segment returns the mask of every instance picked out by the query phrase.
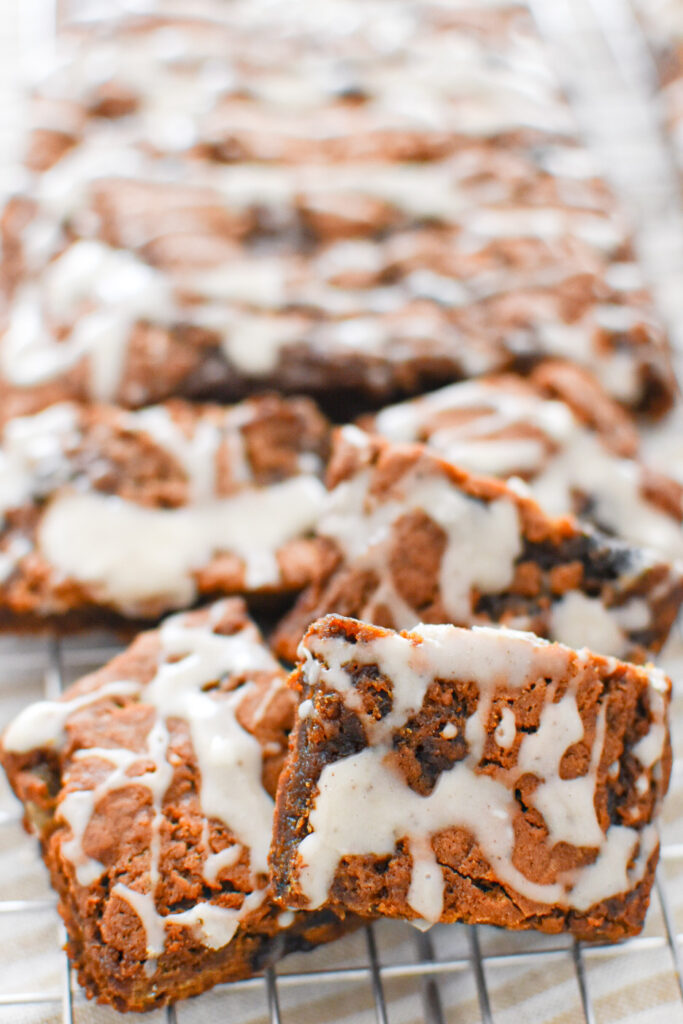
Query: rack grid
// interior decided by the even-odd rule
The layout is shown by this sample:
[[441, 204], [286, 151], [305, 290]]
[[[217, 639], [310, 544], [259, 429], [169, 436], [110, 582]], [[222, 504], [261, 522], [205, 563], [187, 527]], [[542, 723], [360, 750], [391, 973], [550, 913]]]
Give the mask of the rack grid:
[[[586, 946], [566, 937], [504, 932], [486, 927], [438, 926], [425, 933], [397, 923], [380, 922], [322, 949], [288, 958], [260, 977], [219, 987], [201, 997], [145, 1016], [127, 1015], [127, 1023], [184, 1024], [229, 1020], [233, 1024], [450, 1024], [515, 1024], [528, 1021], [534, 1024], [683, 1024], [683, 692], [673, 700], [674, 769], [662, 827], [662, 859], [644, 934], [617, 946]], [[540, 26], [553, 48], [577, 115], [634, 221], [643, 264], [683, 360], [683, 206], [672, 158], [661, 132], [655, 102], [655, 68], [629, 0], [530, 0]], [[65, 938], [34, 840], [23, 834], [18, 807], [4, 781], [0, 781], [0, 1024], [111, 1024], [120, 1018], [114, 1011], [86, 1002], [61, 948]], [[72, 639], [0, 640], [0, 727], [28, 701], [55, 696], [75, 678], [105, 662], [119, 650], [110, 637], [98, 635]], [[54, 22], [54, 0], [0, 0], [0, 148], [8, 155], [22, 108], [8, 101], [19, 80], [20, 59], [38, 41], [44, 43]], [[683, 473], [683, 426], [677, 421], [648, 438], [652, 455], [666, 461], [678, 451]], [[678, 684], [683, 678], [683, 628], [679, 626], [661, 659]]]

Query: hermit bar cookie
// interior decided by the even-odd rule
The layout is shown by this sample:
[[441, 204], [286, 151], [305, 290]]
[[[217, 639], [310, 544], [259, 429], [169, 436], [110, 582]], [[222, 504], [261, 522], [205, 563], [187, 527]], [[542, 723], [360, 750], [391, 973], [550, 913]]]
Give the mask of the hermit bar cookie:
[[667, 721], [671, 682], [657, 669], [637, 667], [505, 629], [423, 625], [401, 634], [330, 614], [312, 625], [300, 647], [301, 664], [292, 678], [302, 697], [289, 756], [278, 787], [275, 834], [271, 858], [277, 897], [290, 908], [339, 907], [365, 914], [435, 922], [463, 921], [556, 932], [568, 930], [581, 938], [615, 941], [640, 930], [647, 908], [659, 849], [654, 817], [669, 780], [671, 753]]
[[302, 587], [310, 578], [316, 559], [312, 533], [326, 493], [320, 477], [328, 443], [327, 424], [309, 399], [289, 400], [265, 396], [229, 408], [189, 405], [178, 400], [132, 413], [105, 405], [57, 404], [37, 414], [7, 422], [0, 445], [0, 626], [14, 628], [38, 628], [50, 623], [66, 629], [123, 618], [151, 619], [166, 611], [191, 605], [199, 595], [231, 593], [281, 593]]
[[332, 913], [293, 915], [274, 906], [267, 873], [276, 783], [294, 716], [294, 695], [287, 689], [285, 674], [267, 650], [238, 598], [166, 620], [158, 631], [146, 633], [105, 668], [79, 681], [58, 700], [30, 705], [5, 731], [0, 754], [14, 790], [24, 804], [26, 825], [38, 834], [69, 936], [68, 949], [86, 993], [121, 1010], [144, 1010], [200, 992], [216, 983], [249, 976], [282, 953], [333, 938], [345, 927]]
[[627, 416], [584, 371], [569, 365], [548, 363], [525, 380], [511, 375], [488, 377], [454, 384], [404, 403], [385, 408], [375, 416], [362, 421], [364, 426], [396, 442], [425, 442], [445, 458], [468, 471], [525, 481], [544, 510], [554, 516], [572, 512], [607, 532], [640, 545], [652, 547], [669, 559], [683, 558], [683, 487], [676, 481], [647, 467], [639, 461], [637, 436]]
[[549, 356], [569, 358], [592, 370], [621, 403], [656, 415], [670, 406], [674, 390], [666, 340], [637, 266], [622, 214], [580, 140], [542, 42], [524, 5], [326, 0], [316, 5], [239, 0], [217, 5], [214, 19], [159, 17], [121, 19], [76, 33], [36, 93], [25, 175], [0, 217], [1, 252], [0, 285], [7, 298], [0, 321], [0, 408], [3, 416], [35, 411], [51, 401], [92, 398], [138, 407], [176, 395], [230, 399], [267, 384], [307, 393], [359, 395], [368, 403], [486, 372], [526, 368]]
[[329, 494], [317, 526], [318, 537], [326, 544], [318, 576], [279, 626], [274, 641], [279, 653], [293, 662], [301, 636], [313, 620], [332, 611], [394, 628], [411, 628], [419, 621], [465, 625], [499, 623], [604, 653], [638, 660], [662, 647], [683, 598], [682, 571], [654, 553], [613, 539], [569, 517], [550, 519], [535, 502], [493, 479], [475, 476], [441, 459], [423, 445], [396, 445], [348, 426], [338, 433], [328, 473]]

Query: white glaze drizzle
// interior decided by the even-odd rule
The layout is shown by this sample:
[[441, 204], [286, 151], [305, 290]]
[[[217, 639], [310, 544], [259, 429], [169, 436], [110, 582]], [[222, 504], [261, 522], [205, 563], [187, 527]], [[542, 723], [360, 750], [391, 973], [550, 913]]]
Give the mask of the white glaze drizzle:
[[235, 553], [244, 563], [244, 580], [247, 590], [277, 585], [281, 577], [276, 553], [283, 544], [313, 529], [323, 503], [324, 489], [319, 479], [300, 475], [266, 488], [240, 491], [231, 497], [172, 509], [144, 507], [111, 495], [65, 491], [54, 497], [39, 524], [38, 548], [57, 571], [90, 587], [97, 599], [131, 615], [157, 606], [178, 607], [192, 603], [197, 591], [193, 573], [208, 563], [212, 556], [223, 551]]
[[550, 629], [552, 636], [569, 646], [589, 648], [602, 654], [620, 657], [626, 655], [632, 647], [627, 630], [633, 628], [645, 628], [650, 622], [650, 611], [640, 598], [634, 598], [621, 607], [607, 607], [600, 598], [589, 596], [576, 589], [567, 593], [552, 606]]
[[[372, 621], [378, 609], [389, 609], [394, 628], [412, 628], [418, 616], [407, 598], [398, 593], [389, 569], [388, 553], [394, 523], [412, 510], [422, 510], [445, 531], [448, 540], [440, 564], [441, 595], [450, 620], [464, 625], [476, 620], [471, 603], [471, 588], [476, 587], [484, 593], [500, 593], [511, 582], [522, 543], [517, 508], [509, 497], [486, 503], [471, 499], [434, 466], [420, 461], [402, 475], [398, 482], [379, 497], [371, 493], [372, 471], [361, 466], [331, 491], [319, 520], [318, 533], [332, 538], [354, 567], [374, 570], [380, 583], [358, 614]], [[605, 655], [626, 656], [633, 647], [629, 633], [649, 628], [652, 610], [642, 597], [634, 596], [620, 606], [608, 607], [600, 597], [590, 597], [580, 591], [570, 591], [552, 603], [547, 635], [572, 647], [588, 647]], [[341, 430], [344, 442], [369, 452], [371, 443], [368, 435], [352, 426]], [[523, 616], [510, 624], [523, 628], [528, 624]], [[645, 561], [656, 557], [643, 551], [638, 556]]]
[[[123, 375], [127, 346], [132, 328], [138, 320], [149, 319], [164, 324], [175, 309], [170, 283], [165, 276], [127, 251], [112, 249], [100, 241], [77, 241], [47, 267], [42, 277], [39, 294], [29, 285], [18, 297], [12, 308], [11, 319], [0, 350], [3, 372], [11, 383], [24, 387], [35, 385], [67, 371], [85, 357], [89, 360], [91, 396], [100, 400], [111, 400], [116, 396]], [[67, 339], [58, 341], [50, 324], [67, 324], [71, 328]]]
[[[188, 276], [151, 267], [136, 254], [159, 239], [127, 203], [123, 232], [130, 251], [124, 255], [89, 236], [103, 232], [94, 196], [100, 186], [142, 180], [153, 188], [182, 180], [190, 189], [213, 190], [215, 209], [232, 212], [265, 207], [287, 236], [302, 197], [311, 208], [345, 210], [348, 201], [379, 201], [411, 219], [436, 218], [459, 227], [453, 250], [465, 256], [496, 241], [517, 237], [567, 249], [566, 258], [558, 260], [560, 282], [580, 271], [605, 275], [611, 255], [623, 247], [628, 232], [592, 179], [596, 171], [589, 153], [576, 143], [576, 130], [543, 46], [521, 11], [508, 31], [505, 4], [485, 33], [444, 25], [429, 7], [408, 3], [389, 13], [381, 3], [350, 4], [328, 0], [317, 10], [307, 4], [243, 2], [210, 12], [210, 22], [90, 36], [86, 44], [62, 39], [62, 55], [41, 87], [37, 125], [75, 133], [78, 141], [47, 172], [33, 175], [39, 211], [23, 233], [41, 299], [49, 295], [56, 312], [66, 316], [74, 305], [61, 300], [53, 279], [67, 278], [64, 295], [75, 302], [85, 294], [96, 303], [60, 343], [36, 296], [18, 295], [0, 351], [4, 374], [21, 387], [62, 376], [87, 356], [92, 394], [113, 397], [125, 375], [128, 340], [136, 318], [149, 317], [153, 323], [218, 320], [229, 361], [254, 376], [272, 373], [301, 329], [284, 317], [263, 317], [262, 311], [286, 302], [320, 304], [335, 317], [343, 306], [350, 318], [303, 339], [311, 350], [374, 350], [388, 363], [401, 358], [396, 341], [401, 332], [366, 315], [384, 307], [399, 308], [417, 296], [450, 307], [476, 302], [484, 294], [534, 288], [538, 269], [490, 271], [485, 258], [470, 280], [449, 268], [414, 265], [397, 284], [368, 289], [335, 287], [309, 268], [308, 280], [285, 258], [263, 252], [253, 260], [226, 260]], [[557, 324], [557, 305], [547, 285], [542, 299], [534, 303], [535, 341], [552, 352], [568, 352], [593, 367], [622, 398], [636, 398], [640, 370], [633, 354], [601, 350], [593, 343], [601, 316], [594, 301], [578, 324]], [[307, 142], [345, 141], [408, 131], [430, 138], [454, 133], [463, 138], [462, 152], [441, 160], [402, 163], [362, 157], [321, 165], [304, 152], [291, 162], [278, 157]], [[501, 364], [501, 340], [463, 339], [442, 324], [427, 334], [428, 349], [457, 355], [467, 373], [478, 373]], [[234, 133], [268, 152], [225, 166], [185, 152], [198, 143], [213, 144]], [[134, 96], [135, 110], [115, 121], [87, 113], [97, 91], [112, 80]], [[498, 134], [518, 133], [521, 167], [502, 171], [482, 190], [472, 162], [486, 167], [501, 154]], [[520, 206], [516, 187], [520, 170], [527, 178], [549, 174], [557, 177], [558, 198]], [[187, 287], [204, 298], [198, 307], [185, 307], [178, 296]], [[366, 101], [352, 106], [338, 101], [346, 88], [358, 89]], [[173, 217], [158, 230], [177, 239], [184, 226], [182, 203], [178, 230]], [[111, 278], [122, 302], [98, 294], [99, 285]], [[66, 225], [84, 234], [61, 255]], [[91, 281], [89, 254], [108, 271]], [[373, 269], [366, 249], [360, 264]], [[211, 230], [191, 222], [196, 235]]]
[[3, 734], [3, 745], [6, 750], [15, 753], [23, 753], [35, 749], [51, 749], [61, 745], [65, 740], [64, 727], [69, 718], [77, 711], [109, 696], [128, 696], [138, 694], [141, 685], [133, 681], [121, 681], [106, 684], [99, 688], [68, 700], [54, 701], [40, 701], [28, 706], [12, 721]]
[[[207, 418], [199, 418], [189, 437], [173, 418], [168, 408], [156, 405], [128, 415], [127, 419], [134, 428], [148, 433], [161, 447], [172, 453], [184, 470], [190, 483], [190, 501], [196, 503], [209, 500], [216, 494], [216, 454], [223, 438], [222, 426]], [[238, 466], [243, 476], [244, 460], [238, 458]], [[227, 429], [225, 433], [230, 436], [240, 431]]]
[[[528, 900], [586, 910], [596, 902], [631, 888], [639, 881], [656, 842], [656, 830], [650, 825], [641, 830], [611, 825], [604, 833], [597, 819], [594, 800], [606, 726], [606, 703], [597, 706], [588, 773], [576, 779], [560, 778], [560, 763], [565, 750], [586, 737], [575, 694], [582, 663], [567, 648], [508, 630], [477, 628], [468, 632], [451, 626], [420, 626], [410, 638], [390, 633], [356, 644], [313, 632], [302, 645], [304, 680], [314, 688], [320, 684], [341, 693], [345, 703], [361, 717], [370, 744], [360, 752], [327, 765], [321, 773], [309, 819], [310, 831], [298, 846], [297, 880], [312, 909], [324, 903], [340, 858], [346, 855], [393, 854], [398, 840], [407, 838], [413, 866], [407, 901], [418, 916], [432, 922], [442, 917], [444, 883], [430, 840], [442, 830], [457, 826], [469, 829], [499, 879]], [[478, 705], [466, 724], [469, 754], [440, 775], [432, 792], [424, 797], [411, 790], [390, 758], [392, 730], [400, 727], [421, 703], [431, 679], [475, 680], [479, 690]], [[559, 841], [597, 850], [593, 864], [559, 875], [553, 884], [534, 883], [513, 864], [514, 839], [513, 820], [518, 809], [513, 795], [517, 779], [529, 771], [540, 778], [531, 798], [545, 818], [551, 846]], [[523, 735], [516, 749], [516, 766], [491, 777], [476, 770], [483, 753], [494, 693], [519, 690], [539, 678], [551, 678], [537, 732]], [[387, 716], [391, 727], [364, 714], [345, 665], [374, 664], [391, 680], [396, 701]], [[665, 712], [661, 674], [646, 669], [653, 712], [654, 750], [659, 750], [659, 719]], [[557, 684], [569, 672], [571, 684], [559, 701], [553, 700]], [[628, 866], [639, 842], [640, 846], [634, 865]]]
[[6, 423], [2, 436], [2, 444], [0, 448], [0, 521], [8, 510], [22, 506], [29, 499], [47, 493], [69, 477], [69, 468], [66, 452], [78, 442], [80, 435], [77, 409], [68, 403], [56, 404], [33, 416], [18, 417]]
[[[502, 590], [512, 581], [515, 560], [521, 550], [520, 528], [516, 504], [506, 497], [486, 503], [477, 501], [459, 490], [447, 477], [429, 464], [418, 463], [400, 478], [388, 497], [378, 498], [369, 493], [368, 470], [360, 470], [351, 478], [343, 481], [330, 493], [318, 524], [318, 533], [333, 539], [347, 558], [357, 563], [380, 568], [383, 587], [381, 596], [374, 595], [375, 606], [382, 602], [390, 606], [396, 628], [409, 628], [415, 625], [416, 613], [395, 591], [386, 569], [386, 548], [393, 524], [411, 511], [423, 511], [445, 531], [447, 542], [440, 566], [441, 595], [448, 614], [456, 621], [468, 622], [472, 615], [472, 587], [495, 593]], [[362, 448], [370, 442], [357, 428], [347, 427], [342, 430], [344, 440]]]
[[543, 780], [531, 795], [531, 801], [543, 816], [553, 842], [565, 841], [575, 846], [600, 847], [604, 838], [594, 806], [597, 773], [605, 736], [605, 706], [601, 706], [598, 712], [595, 737], [591, 749], [590, 767], [586, 774], [574, 779], [565, 779], [560, 777], [560, 762], [563, 754], [576, 742], [584, 738], [584, 729], [578, 710], [575, 694], [570, 693], [556, 703], [547, 704], [543, 710], [538, 730], [523, 741], [518, 758], [518, 766], [523, 771], [531, 771]]
[[[255, 483], [241, 430], [259, 413], [259, 404], [248, 402], [199, 415], [185, 427], [173, 418], [170, 406], [151, 407], [135, 413], [121, 412], [117, 427], [149, 436], [183, 468], [189, 483], [186, 504], [174, 509], [154, 508], [93, 490], [87, 473], [98, 468], [97, 460], [81, 467], [72, 453], [93, 433], [77, 405], [61, 402], [36, 415], [14, 418], [5, 425], [0, 446], [0, 516], [35, 499], [50, 497], [39, 525], [35, 542], [16, 534], [0, 554], [0, 573], [8, 577], [22, 558], [37, 546], [57, 571], [93, 587], [122, 611], [171, 602], [171, 607], [191, 602], [195, 593], [193, 574], [217, 551], [232, 552], [244, 562], [244, 584], [248, 589], [277, 585], [280, 575], [277, 553], [281, 545], [313, 528], [325, 493], [318, 476], [321, 460], [315, 452], [302, 452], [300, 473], [278, 483], [261, 486]], [[217, 458], [221, 446], [227, 451], [230, 488], [228, 496], [218, 497]]]
[[[514, 744], [516, 733], [516, 728], [514, 712], [508, 707], [504, 707], [501, 712], [501, 719], [494, 733], [496, 743], [503, 749], [510, 749]], [[441, 734], [444, 735], [443, 729]]]
[[[384, 409], [375, 417], [373, 429], [392, 440], [403, 442], [423, 440], [450, 461], [471, 471], [505, 478], [523, 473], [534, 497], [550, 516], [581, 510], [581, 498], [590, 498], [590, 518], [603, 528], [633, 542], [663, 552], [667, 558], [683, 558], [683, 528], [680, 521], [660, 509], [646, 497], [644, 471], [636, 460], [620, 457], [609, 451], [598, 435], [582, 424], [565, 403], [532, 394], [511, 392], [495, 380], [459, 382], [420, 398]], [[501, 437], [501, 433], [521, 427], [525, 434], [519, 438]], [[540, 432], [541, 437], [529, 438], [528, 427]], [[460, 414], [461, 418], [449, 424], [448, 413]]]
[[667, 724], [667, 704], [662, 692], [654, 687], [649, 690], [649, 708], [652, 720], [649, 730], [632, 748], [633, 753], [644, 769], [651, 769], [662, 757], [668, 733]]
[[[349, 81], [369, 93], [368, 101], [352, 118], [348, 111], [330, 109], [331, 124], [363, 124], [386, 129], [458, 130], [474, 137], [527, 126], [558, 133], [572, 129], [572, 122], [545, 62], [539, 41], [528, 31], [486, 42], [466, 33], [444, 33], [430, 11], [406, 3], [389, 18], [383, 6], [369, 1], [361, 11], [353, 4], [327, 0], [319, 13], [302, 4], [240, 3], [228, 10], [211, 5], [209, 25], [197, 21], [182, 32], [178, 26], [89, 40], [88, 49], [67, 37], [61, 60], [42, 89], [47, 96], [61, 97], [85, 96], [112, 74], [139, 98], [140, 104], [125, 126], [132, 139], [148, 137], [154, 146], [173, 152], [192, 144], [212, 123], [220, 124], [221, 106], [240, 128], [262, 129], [264, 114], [280, 133], [302, 134], [302, 118], [313, 119], [311, 134], [319, 132], [319, 109], [325, 110]], [[252, 103], [230, 102], [232, 91], [241, 87], [250, 91]], [[505, 60], [491, 61], [490, 46], [506, 46]], [[87, 126], [91, 134], [99, 129], [96, 122]]]

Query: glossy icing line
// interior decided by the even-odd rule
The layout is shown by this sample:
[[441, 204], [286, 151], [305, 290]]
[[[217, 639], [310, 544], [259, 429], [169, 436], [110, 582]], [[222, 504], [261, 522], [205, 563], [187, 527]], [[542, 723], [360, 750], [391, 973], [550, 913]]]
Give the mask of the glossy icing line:
[[[242, 561], [245, 589], [276, 587], [282, 582], [278, 553], [283, 544], [309, 533], [314, 528], [326, 492], [320, 479], [321, 461], [314, 444], [291, 452], [298, 463], [289, 477], [260, 485], [255, 478], [243, 431], [262, 414], [258, 399], [227, 408], [210, 407], [196, 413], [189, 407], [179, 413], [172, 405], [151, 407], [138, 412], [115, 411], [104, 406], [100, 425], [97, 411], [72, 403], [57, 404], [36, 415], [12, 419], [5, 424], [0, 447], [0, 515], [32, 504], [41, 506], [34, 536], [23, 536], [16, 527], [0, 555], [0, 574], [10, 577], [22, 558], [35, 549], [47, 560], [54, 573], [86, 585], [99, 600], [126, 614], [151, 613], [191, 603], [197, 593], [195, 576], [216, 554], [228, 554]], [[138, 435], [134, 443], [144, 453], [150, 440], [177, 464], [188, 480], [185, 503], [172, 507], [143, 503], [98, 489], [98, 482], [110, 459], [109, 436], [114, 443], [117, 432]], [[128, 459], [134, 462], [135, 448]]]
[[646, 494], [646, 470], [635, 460], [613, 454], [599, 435], [581, 423], [567, 404], [528, 391], [516, 394], [505, 380], [461, 382], [411, 401], [383, 409], [373, 420], [373, 429], [389, 439], [400, 442], [425, 441], [443, 457], [469, 471], [504, 478], [522, 474], [536, 500], [549, 515], [585, 514], [602, 528], [632, 542], [658, 550], [671, 559], [683, 557], [683, 524], [672, 514], [667, 514]]
[[[388, 485], [384, 481], [381, 459], [373, 462], [374, 443], [369, 434], [351, 425], [340, 430], [340, 444], [354, 447], [359, 456], [353, 468], [328, 494], [318, 524], [318, 533], [333, 540], [353, 571], [366, 573], [376, 581], [354, 613], [370, 621], [390, 622], [396, 629], [412, 629], [421, 614], [411, 603], [410, 592], [399, 591], [393, 568], [401, 521], [415, 513], [424, 515], [441, 529], [444, 537], [438, 560], [438, 597], [443, 604], [442, 619], [463, 625], [487, 619], [477, 617], [473, 595], [504, 593], [513, 580], [525, 540], [518, 506], [509, 493], [489, 501], [477, 499], [448, 475], [447, 468], [426, 450], [420, 458], [408, 460], [404, 468], [396, 457], [397, 472]], [[650, 628], [652, 612], [647, 600], [635, 594], [618, 606], [608, 606], [603, 596], [592, 597], [575, 588], [552, 596], [542, 631], [553, 638], [574, 647], [588, 646], [606, 655], [624, 656], [633, 650], [632, 633]], [[510, 624], [522, 628], [539, 628], [523, 605]], [[642, 564], [655, 564], [655, 555], [644, 550], [631, 556], [642, 560]]]
[[280, 571], [276, 552], [286, 542], [309, 532], [315, 525], [325, 495], [322, 483], [313, 477], [295, 477], [267, 488], [246, 490], [228, 498], [173, 509], [149, 508], [110, 495], [63, 492], [52, 501], [41, 521], [38, 536], [39, 549], [57, 571], [90, 587], [98, 600], [128, 614], [143, 613], [154, 606], [179, 607], [193, 603], [197, 592], [194, 574], [221, 552], [234, 552], [244, 563], [244, 588], [257, 589], [280, 584]]
[[[515, 561], [521, 550], [521, 529], [516, 504], [506, 496], [487, 503], [478, 501], [457, 488], [438, 467], [419, 462], [401, 477], [387, 496], [375, 496], [370, 489], [370, 470], [360, 470], [352, 477], [339, 483], [330, 494], [319, 520], [318, 533], [334, 540], [348, 559], [372, 566], [377, 561], [383, 585], [382, 602], [391, 608], [396, 628], [412, 628], [418, 616], [405, 600], [396, 594], [388, 574], [387, 547], [392, 528], [398, 520], [414, 511], [426, 513], [444, 531], [447, 541], [441, 561], [439, 578], [442, 598], [448, 615], [456, 621], [469, 621], [472, 614], [472, 588], [477, 587], [486, 592], [500, 592], [512, 581]], [[362, 448], [369, 443], [355, 427], [342, 429], [343, 439]]]

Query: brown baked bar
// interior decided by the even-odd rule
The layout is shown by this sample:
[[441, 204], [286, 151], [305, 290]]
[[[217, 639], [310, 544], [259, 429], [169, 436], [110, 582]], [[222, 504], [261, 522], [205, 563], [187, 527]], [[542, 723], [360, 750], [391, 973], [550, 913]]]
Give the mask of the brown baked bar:
[[0, 755], [15, 793], [24, 804], [26, 827], [38, 834], [68, 933], [68, 950], [87, 995], [122, 1010], [145, 1010], [196, 994], [217, 983], [250, 976], [284, 953], [334, 938], [349, 926], [328, 910], [314, 915], [285, 914], [273, 902], [267, 874], [275, 789], [293, 721], [295, 698], [286, 685], [286, 675], [270, 654], [239, 599], [227, 599], [201, 610], [167, 619], [157, 631], [144, 633], [109, 665], [77, 682], [59, 700], [39, 702], [25, 709], [4, 732]]
[[318, 575], [275, 631], [274, 647], [285, 658], [294, 662], [299, 642], [310, 622], [332, 611], [394, 628], [412, 628], [418, 621], [462, 625], [498, 623], [604, 653], [639, 660], [663, 645], [683, 599], [682, 571], [653, 552], [613, 539], [570, 517], [549, 518], [535, 502], [494, 479], [473, 475], [445, 461], [423, 445], [396, 445], [352, 426], [339, 430], [328, 471], [330, 493], [317, 525], [321, 556]]
[[133, 413], [101, 404], [60, 403], [34, 415], [9, 421], [0, 435], [0, 626], [16, 630], [55, 625], [62, 629], [133, 619], [155, 619], [166, 611], [190, 606], [200, 596], [230, 593], [279, 594], [302, 588], [317, 567], [317, 542], [310, 537], [326, 495], [321, 475], [328, 448], [328, 424], [309, 399], [284, 399], [265, 395], [232, 407], [200, 406], [177, 400]]
[[661, 414], [675, 392], [666, 342], [637, 266], [622, 215], [582, 143], [527, 8], [518, 4], [342, 2], [301, 5], [242, 1], [215, 5], [214, 18], [118, 18], [64, 38], [62, 58], [36, 92], [25, 176], [2, 213], [2, 286], [8, 301], [0, 322], [0, 408], [4, 417], [31, 412], [53, 401], [93, 397], [135, 407], [176, 395], [232, 399], [267, 383], [286, 390], [375, 402], [458, 379], [511, 368], [524, 370], [547, 357], [566, 356], [592, 370], [618, 400], [638, 410]]
[[449, 625], [418, 626], [413, 632], [398, 633], [332, 614], [312, 625], [304, 638], [293, 682], [302, 697], [289, 756], [279, 783], [271, 863], [277, 897], [289, 908], [331, 908], [433, 923], [459, 921], [572, 933], [583, 939], [615, 941], [641, 930], [658, 859], [657, 808], [668, 786], [672, 758], [667, 722], [671, 684], [662, 672], [549, 643], [530, 634], [488, 627], [465, 630]]
[[605, 531], [639, 545], [653, 548], [669, 559], [683, 558], [683, 484], [652, 469], [640, 460], [637, 434], [629, 417], [584, 370], [569, 364], [547, 363], [525, 379], [507, 374], [458, 383], [383, 410], [372, 417], [365, 417], [360, 425], [398, 443], [421, 441], [464, 470], [527, 483], [533, 496], [547, 513], [558, 516], [571, 512]]

